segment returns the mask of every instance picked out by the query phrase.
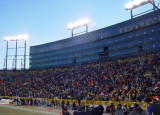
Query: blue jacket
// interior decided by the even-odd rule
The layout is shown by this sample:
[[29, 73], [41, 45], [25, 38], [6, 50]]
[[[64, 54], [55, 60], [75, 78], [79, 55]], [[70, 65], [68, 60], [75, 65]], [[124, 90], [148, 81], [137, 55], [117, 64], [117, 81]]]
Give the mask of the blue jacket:
[[150, 105], [149, 107], [148, 105], [147, 110], [149, 114], [150, 115], [152, 115], [152, 109]]

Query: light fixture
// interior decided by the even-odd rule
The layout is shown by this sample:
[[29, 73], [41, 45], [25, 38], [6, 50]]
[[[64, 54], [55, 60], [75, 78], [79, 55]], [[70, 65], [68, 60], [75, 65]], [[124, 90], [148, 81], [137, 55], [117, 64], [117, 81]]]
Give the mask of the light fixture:
[[83, 26], [87, 25], [89, 23], [89, 19], [87, 18], [83, 19], [78, 21], [79, 22], [69, 23], [68, 26], [69, 31], [70, 30]]
[[146, 4], [154, 1], [155, 0], [135, 0], [126, 4], [125, 5], [125, 9], [127, 10], [131, 10], [138, 7]]
[[18, 41], [23, 40], [27, 40], [28, 39], [28, 35], [26, 34], [22, 35], [20, 35], [9, 37], [11, 36], [7, 37], [3, 37], [4, 40], [7, 41], [16, 41], [17, 40]]

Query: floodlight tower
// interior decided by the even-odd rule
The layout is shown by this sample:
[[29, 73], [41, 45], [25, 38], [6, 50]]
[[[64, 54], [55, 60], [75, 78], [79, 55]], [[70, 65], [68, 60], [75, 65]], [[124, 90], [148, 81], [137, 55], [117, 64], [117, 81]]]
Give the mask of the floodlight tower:
[[[139, 15], [140, 15], [153, 10], [155, 11], [157, 9], [159, 12], [160, 10], [155, 4], [155, 1], [153, 0], [135, 0], [126, 4], [125, 5], [125, 10], [130, 10], [131, 18], [131, 19], [136, 16]], [[143, 5], [148, 4], [148, 3], [152, 4], [153, 8], [153, 9], [146, 11], [136, 15], [133, 15], [133, 9], [134, 9]]]
[[[26, 40], [28, 39], [28, 35], [24, 34], [25, 35], [21, 35], [10, 37], [3, 37], [4, 41], [7, 41], [6, 54], [6, 56], [4, 60], [4, 69], [7, 70], [8, 68], [7, 67], [9, 58], [8, 60], [8, 56], [12, 56], [10, 55], [8, 55], [8, 50], [11, 49], [15, 49], [15, 55], [14, 56], [12, 69], [16, 70], [17, 68], [17, 59], [18, 61], [17, 56], [21, 56], [22, 55], [17, 55], [18, 48], [24, 48], [24, 52], [23, 59], [24, 63], [23, 68], [21, 64], [21, 70], [22, 68], [25, 69], [26, 67]], [[8, 48], [8, 42], [11, 41], [15, 41], [16, 43], [16, 47], [14, 48]], [[18, 47], [17, 43], [18, 45], [18, 41], [24, 41], [24, 47]]]
[[87, 29], [83, 32], [78, 33], [76, 34], [84, 33], [84, 32], [87, 33], [88, 33], [88, 29], [89, 19], [87, 18], [80, 20], [77, 22], [72, 23], [68, 24], [68, 29], [71, 30], [71, 36], [74, 37], [72, 36], [77, 35], [73, 33], [73, 30], [80, 27], [85, 26], [86, 28]]

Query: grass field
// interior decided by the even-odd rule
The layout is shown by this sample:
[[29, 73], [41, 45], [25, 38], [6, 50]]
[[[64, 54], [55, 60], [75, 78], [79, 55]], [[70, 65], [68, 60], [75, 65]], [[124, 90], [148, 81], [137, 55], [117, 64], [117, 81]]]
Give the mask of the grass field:
[[[0, 115], [60, 115], [61, 110], [49, 110], [49, 108], [42, 107], [30, 106], [26, 107], [24, 106], [8, 105], [4, 105], [0, 104]], [[69, 110], [69, 111], [71, 114], [72, 115], [73, 115], [73, 111]], [[109, 115], [105, 113], [104, 113], [103, 115]]]
[[60, 110], [50, 110], [46, 108], [32, 107], [19, 106], [7, 105], [0, 105], [0, 115], [60, 115]]

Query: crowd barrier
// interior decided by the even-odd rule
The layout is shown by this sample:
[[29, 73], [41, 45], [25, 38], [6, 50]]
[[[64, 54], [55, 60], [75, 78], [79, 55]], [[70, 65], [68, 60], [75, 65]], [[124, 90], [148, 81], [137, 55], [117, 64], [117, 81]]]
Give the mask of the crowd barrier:
[[[5, 98], [9, 98], [11, 103], [13, 100], [18, 98], [19, 99], [23, 99], [25, 100], [25, 104], [29, 104], [29, 103], [31, 100], [32, 98], [33, 102], [32, 104], [35, 105], [34, 99], [35, 101], [35, 99], [39, 101], [39, 104], [47, 107], [47, 106], [51, 104], [52, 100], [54, 101], [54, 107], [57, 108], [55, 107], [60, 107], [62, 103], [62, 100], [66, 105], [68, 101], [71, 106], [75, 101], [76, 106], [77, 104], [78, 106], [78, 100], [64, 99], [58, 99], [42, 98], [37, 98], [25, 97], [21, 97], [5, 96], [0, 96], [1, 97]], [[112, 103], [114, 103], [116, 109], [117, 107], [117, 106], [120, 102], [122, 106], [128, 105], [127, 106], [127, 107], [132, 106], [134, 106], [135, 103], [138, 103], [141, 108], [145, 110], [147, 110], [147, 108], [148, 104], [145, 102], [127, 102], [121, 101], [117, 102], [107, 101], [102, 101], [86, 100], [81, 100], [81, 105], [84, 105], [86, 107], [88, 105], [99, 105], [108, 106]]]

